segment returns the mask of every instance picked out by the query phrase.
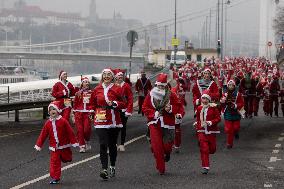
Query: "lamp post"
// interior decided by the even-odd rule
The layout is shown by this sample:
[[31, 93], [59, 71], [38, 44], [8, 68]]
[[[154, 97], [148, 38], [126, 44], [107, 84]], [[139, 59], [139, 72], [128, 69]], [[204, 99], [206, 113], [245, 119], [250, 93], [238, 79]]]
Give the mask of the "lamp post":
[[[177, 33], [176, 29], [177, 25], [176, 27], [177, 17], [177, 0], [175, 0], [175, 25], [174, 34], [174, 38], [177, 39]], [[178, 48], [178, 46], [176, 45], [174, 45], [174, 68], [176, 68], [176, 56]]]

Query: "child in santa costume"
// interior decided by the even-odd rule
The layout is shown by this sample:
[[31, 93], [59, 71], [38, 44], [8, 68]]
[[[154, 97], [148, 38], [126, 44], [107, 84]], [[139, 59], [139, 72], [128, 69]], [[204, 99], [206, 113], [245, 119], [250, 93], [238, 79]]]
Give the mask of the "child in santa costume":
[[234, 137], [238, 138], [238, 134], [240, 127], [241, 114], [239, 112], [244, 106], [244, 100], [241, 93], [239, 93], [235, 83], [233, 80], [230, 80], [227, 85], [227, 92], [222, 94], [223, 95], [220, 101], [221, 102], [222, 112], [224, 113], [225, 125], [225, 132], [227, 135], [227, 148], [229, 149], [233, 147], [233, 145]]
[[77, 143], [75, 135], [68, 121], [58, 114], [61, 113], [60, 106], [60, 102], [54, 100], [48, 107], [50, 118], [46, 121], [34, 148], [38, 151], [42, 151], [41, 150], [46, 138], [49, 138], [50, 162], [50, 173], [51, 179], [50, 184], [55, 184], [59, 183], [61, 176], [61, 161], [65, 163], [72, 161], [72, 152], [70, 148], [71, 146], [76, 147], [80, 145]]
[[[98, 134], [100, 147], [100, 158], [102, 166], [102, 170], [100, 173], [100, 177], [106, 181], [109, 177], [115, 177], [115, 166], [117, 155], [117, 142], [119, 131], [123, 126], [120, 116], [120, 110], [125, 109], [126, 105], [123, 99], [123, 95], [121, 87], [114, 84], [114, 72], [110, 69], [104, 69], [102, 72], [102, 80], [100, 84], [93, 90], [91, 97], [91, 104], [93, 108], [95, 116], [94, 119], [94, 126], [96, 129], [96, 133]], [[108, 173], [108, 162], [109, 160], [108, 155], [110, 158], [110, 167]]]
[[90, 83], [88, 78], [86, 77], [82, 77], [81, 82], [80, 91], [76, 92], [74, 100], [73, 109], [74, 114], [75, 118], [75, 123], [77, 130], [77, 138], [79, 142], [80, 148], [80, 153], [83, 153], [91, 149], [90, 141], [91, 131], [91, 120], [90, 118], [93, 111], [91, 106], [90, 103], [90, 99], [92, 91], [90, 89]]
[[63, 71], [60, 71], [59, 77], [59, 81], [53, 86], [51, 95], [58, 101], [60, 102], [60, 107], [63, 107], [61, 115], [68, 121], [69, 121], [71, 110], [72, 109], [71, 102], [71, 97], [74, 96], [78, 89], [73, 86], [67, 79], [67, 72]]
[[181, 104], [180, 108], [179, 106], [179, 111], [178, 111], [181, 116], [182, 117], [176, 118], [175, 125], [175, 131], [174, 148], [175, 152], [178, 153], [180, 152], [181, 140], [181, 128], [182, 118], [183, 118], [185, 114], [185, 110], [184, 110], [186, 105], [187, 105], [185, 98], [185, 85], [177, 81], [177, 85], [171, 89], [172, 92], [176, 94]]
[[142, 111], [143, 111], [147, 118], [147, 124], [150, 131], [150, 135], [151, 145], [152, 151], [156, 160], [156, 168], [162, 176], [165, 172], [165, 162], [168, 162], [170, 160], [170, 156], [174, 140], [175, 122], [176, 117], [181, 119], [182, 115], [178, 115], [179, 108], [181, 105], [179, 101], [177, 96], [168, 89], [167, 80], [167, 74], [159, 74], [156, 81], [155, 86], [146, 97], [142, 107]]
[[216, 133], [220, 133], [220, 132], [217, 125], [221, 120], [219, 111], [216, 104], [214, 103], [210, 103], [212, 97], [208, 94], [210, 94], [208, 90], [205, 90], [202, 95], [201, 98], [201, 104], [197, 109], [196, 117], [197, 121], [193, 124], [196, 130], [199, 143], [200, 151], [200, 155], [202, 163], [202, 174], [207, 174], [210, 168], [209, 159], [209, 154], [214, 154], [216, 151]]
[[123, 126], [120, 131], [121, 132], [120, 145], [118, 146], [118, 150], [123, 152], [125, 151], [125, 147], [124, 145], [126, 137], [126, 126], [128, 118], [129, 117], [132, 115], [133, 109], [133, 94], [130, 85], [124, 81], [124, 73], [122, 70], [118, 69], [116, 70], [114, 70], [115, 76], [115, 84], [121, 87], [122, 89], [123, 97], [126, 103], [126, 108], [121, 110], [120, 111], [120, 115]]

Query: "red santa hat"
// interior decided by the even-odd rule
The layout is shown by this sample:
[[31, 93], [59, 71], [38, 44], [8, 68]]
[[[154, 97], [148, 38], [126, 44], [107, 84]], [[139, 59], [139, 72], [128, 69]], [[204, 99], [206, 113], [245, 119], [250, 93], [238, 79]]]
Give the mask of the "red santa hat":
[[48, 109], [49, 111], [52, 106], [54, 109], [56, 109], [57, 112], [60, 113], [63, 111], [60, 109], [60, 102], [58, 101], [54, 101], [50, 103], [48, 107]]
[[63, 75], [64, 74], [68, 73], [66, 72], [62, 70], [61, 70], [59, 74], [59, 80], [61, 80], [61, 78]]
[[210, 69], [209, 68], [205, 68], [207, 69], [204, 69], [203, 74], [205, 72], [209, 72], [211, 74], [212, 73]]
[[166, 86], [167, 84], [167, 74], [162, 73], [157, 76], [157, 80], [156, 80], [155, 84], [158, 85]]
[[201, 98], [206, 98], [210, 101], [211, 101], [211, 97], [210, 96], [209, 90], [204, 90], [202, 94]]
[[236, 86], [236, 84], [234, 80], [229, 80], [229, 83], [228, 81], [227, 85], [232, 84], [235, 86]]
[[88, 77], [82, 77], [81, 79], [81, 83], [85, 82], [89, 82], [89, 81]]
[[110, 68], [106, 68], [102, 70], [102, 74], [105, 73], [109, 72], [110, 73], [111, 73], [113, 77], [114, 75], [114, 73], [112, 69]]
[[112, 72], [114, 72], [114, 76], [117, 77], [120, 75], [124, 75], [124, 71], [120, 69], [116, 69]]

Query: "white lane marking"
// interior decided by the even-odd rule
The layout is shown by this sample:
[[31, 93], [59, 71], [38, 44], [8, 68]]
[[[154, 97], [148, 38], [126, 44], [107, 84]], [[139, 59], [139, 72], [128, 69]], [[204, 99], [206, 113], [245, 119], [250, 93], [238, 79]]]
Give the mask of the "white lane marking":
[[280, 148], [281, 146], [281, 144], [277, 144], [276, 143], [275, 148]]
[[278, 141], [284, 141], [284, 137], [280, 137], [279, 136]]
[[38, 129], [34, 130], [31, 130], [17, 133], [9, 134], [0, 136], [0, 138], [3, 138], [17, 135], [29, 133], [36, 131], [40, 131], [42, 129]]
[[279, 150], [273, 150], [272, 153], [277, 154], [275, 153], [279, 153]]
[[282, 160], [283, 159], [279, 159], [276, 157], [270, 157], [269, 163], [270, 162], [274, 162]]
[[273, 167], [267, 167], [268, 169], [273, 170], [275, 168]]
[[[21, 184], [13, 187], [9, 189], [19, 189], [29, 185], [33, 184], [37, 182], [45, 179], [49, 177], [50, 175], [51, 174], [46, 174], [42, 176], [37, 178]], [[88, 158], [71, 164], [63, 167], [62, 168], [61, 170], [63, 171], [73, 167], [87, 162], [97, 158], [101, 156], [98, 154], [94, 156]], [[125, 143], [125, 146], [137, 141], [138, 140], [142, 139], [142, 138], [146, 137], [146, 135], [142, 135], [142, 136], [137, 137]]]
[[272, 184], [264, 184], [264, 188], [272, 188]]

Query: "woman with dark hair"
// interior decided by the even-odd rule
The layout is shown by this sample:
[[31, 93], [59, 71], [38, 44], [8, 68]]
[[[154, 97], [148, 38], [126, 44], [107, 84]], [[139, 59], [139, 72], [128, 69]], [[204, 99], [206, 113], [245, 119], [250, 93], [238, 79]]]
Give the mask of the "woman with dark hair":
[[[100, 149], [100, 158], [102, 166], [102, 170], [100, 173], [100, 177], [106, 181], [109, 177], [115, 177], [115, 166], [117, 154], [117, 141], [119, 129], [122, 125], [119, 109], [120, 110], [125, 108], [125, 104], [123, 100], [121, 87], [114, 84], [114, 72], [110, 69], [104, 69], [102, 72], [102, 80], [100, 84], [95, 88], [91, 96], [91, 104], [93, 108], [94, 112], [94, 126], [98, 135], [99, 139]], [[108, 173], [108, 151], [109, 149], [110, 163], [110, 168]]]

